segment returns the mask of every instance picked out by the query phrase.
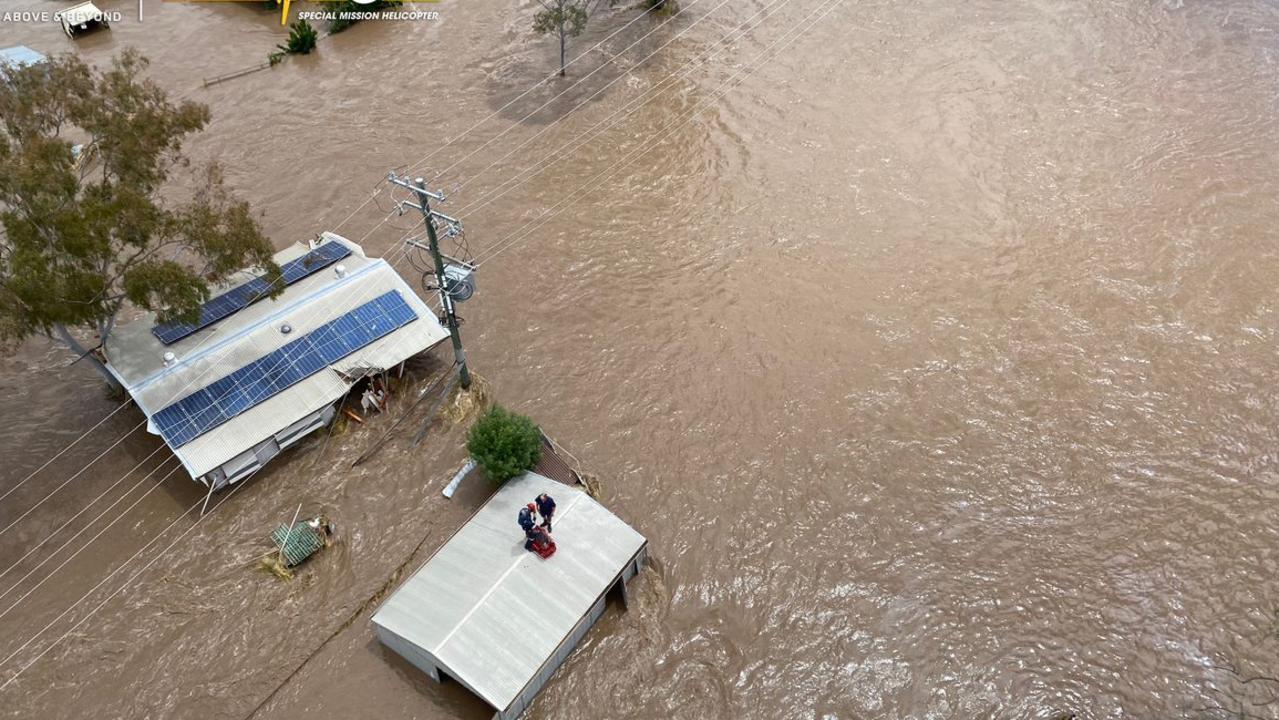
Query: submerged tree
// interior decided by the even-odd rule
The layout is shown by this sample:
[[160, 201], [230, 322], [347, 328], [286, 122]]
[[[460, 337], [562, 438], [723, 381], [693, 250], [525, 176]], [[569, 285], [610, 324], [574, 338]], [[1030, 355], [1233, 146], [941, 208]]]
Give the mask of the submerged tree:
[[311, 24], [304, 19], [299, 19], [290, 25], [290, 34], [285, 44], [277, 45], [277, 50], [267, 55], [271, 65], [275, 65], [282, 61], [287, 54], [308, 54], [315, 49], [318, 39], [318, 33]]
[[299, 19], [290, 26], [290, 34], [285, 44], [276, 46], [282, 51], [292, 54], [309, 54], [317, 46], [318, 33], [311, 24], [304, 19]]
[[[208, 107], [192, 102], [171, 103], [160, 86], [140, 76], [148, 62], [134, 50], [125, 50], [106, 71], [91, 67], [71, 54], [53, 58], [46, 65], [7, 70], [0, 82], [0, 312], [0, 339], [10, 344], [38, 334], [57, 339], [94, 365], [113, 387], [119, 388], [92, 347], [104, 344], [126, 302], [157, 313], [161, 321], [194, 321], [213, 284], [246, 266], [257, 266], [278, 277], [271, 247], [246, 203], [230, 197], [215, 166], [199, 174], [194, 191], [183, 194], [164, 189], [173, 170], [190, 167], [181, 150], [184, 137], [203, 128], [209, 118]], [[86, 343], [76, 338], [76, 330], [96, 333], [96, 342]]]
[[539, 34], [554, 34], [558, 37], [560, 53], [560, 76], [566, 75], [566, 51], [568, 39], [577, 37], [584, 31], [590, 15], [598, 5], [600, 0], [538, 0], [542, 8], [534, 14], [533, 30]]

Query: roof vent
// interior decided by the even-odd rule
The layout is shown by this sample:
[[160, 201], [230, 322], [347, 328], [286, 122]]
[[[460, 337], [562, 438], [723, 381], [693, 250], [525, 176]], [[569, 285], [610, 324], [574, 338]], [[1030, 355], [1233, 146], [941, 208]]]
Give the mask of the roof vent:
[[335, 267], [335, 273], [338, 278], [342, 278], [346, 277], [347, 272], [346, 265], [340, 264]]
[[290, 324], [286, 323], [280, 327], [280, 333], [288, 335], [293, 329]]
[[176, 355], [171, 351], [166, 351], [163, 355], [163, 362], [166, 367], [171, 366], [176, 362]]

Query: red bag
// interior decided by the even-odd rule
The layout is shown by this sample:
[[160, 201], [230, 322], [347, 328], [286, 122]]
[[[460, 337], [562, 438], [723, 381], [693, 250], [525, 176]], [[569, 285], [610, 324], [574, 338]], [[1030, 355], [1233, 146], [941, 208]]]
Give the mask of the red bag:
[[552, 556], [556, 551], [556, 545], [553, 540], [549, 540], [544, 543], [534, 543], [534, 550], [541, 558], [546, 559]]
[[551, 557], [556, 552], [556, 544], [550, 535], [546, 531], [539, 527], [534, 530], [535, 538], [531, 541], [532, 551], [544, 559]]

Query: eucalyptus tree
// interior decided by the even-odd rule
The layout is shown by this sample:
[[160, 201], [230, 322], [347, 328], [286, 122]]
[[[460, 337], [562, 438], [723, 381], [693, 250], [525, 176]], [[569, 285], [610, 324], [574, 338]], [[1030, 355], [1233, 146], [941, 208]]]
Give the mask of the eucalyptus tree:
[[[191, 101], [171, 102], [164, 90], [142, 74], [148, 63], [137, 51], [126, 50], [102, 71], [71, 55], [58, 56], [41, 65], [5, 69], [0, 79], [0, 339], [11, 345], [38, 334], [60, 340], [78, 357], [91, 362], [113, 387], [118, 387], [104, 365], [100, 349], [126, 305], [156, 312], [161, 321], [195, 320], [212, 287], [243, 267], [257, 267], [278, 276], [271, 248], [248, 204], [231, 196], [216, 165], [196, 170], [182, 151], [183, 142], [206, 125], [211, 114], [206, 106]], [[184, 183], [171, 182], [180, 171]]]

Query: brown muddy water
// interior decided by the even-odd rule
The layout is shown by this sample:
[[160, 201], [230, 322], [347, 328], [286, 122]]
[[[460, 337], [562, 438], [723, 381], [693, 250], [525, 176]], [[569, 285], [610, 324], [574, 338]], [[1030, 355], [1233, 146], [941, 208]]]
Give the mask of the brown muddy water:
[[[1271, 1], [753, 2], [690, 1], [666, 27], [644, 17], [552, 82], [516, 99], [554, 64], [553, 44], [527, 32], [534, 3], [439, 2], [439, 21], [367, 22], [276, 68], [202, 90], [200, 80], [258, 62], [283, 37], [276, 16], [250, 5], [156, 3], [137, 24], [133, 2], [102, 1], [126, 19], [73, 45], [52, 25], [0, 25], [0, 43], [79, 53], [101, 64], [126, 44], [141, 48], [170, 92], [210, 104], [214, 121], [188, 148], [197, 161], [218, 159], [280, 245], [332, 228], [365, 200], [385, 172], [439, 150], [424, 166], [445, 187], [464, 185], [444, 211], [463, 211], [471, 248], [482, 254], [546, 211], [560, 211], [482, 268], [479, 295], [462, 309], [470, 357], [504, 403], [532, 415], [604, 479], [605, 500], [650, 539], [655, 562], [630, 613], [611, 611], [533, 706], [532, 718], [1080, 718], [1222, 717], [1238, 698], [1253, 717], [1279, 716], [1266, 682], [1241, 683], [1235, 674], [1279, 674], [1276, 506], [1279, 501], [1278, 301], [1279, 263], [1279, 5]], [[347, 469], [376, 427], [309, 443], [251, 481], [198, 526], [180, 514], [201, 495], [173, 466], [154, 438], [138, 430], [0, 538], [6, 568], [84, 507], [89, 509], [0, 581], [0, 683], [0, 716], [25, 718], [486, 717], [482, 706], [455, 688], [439, 688], [375, 643], [363, 608], [403, 563], [412, 567], [483, 499], [476, 484], [450, 503], [437, 492], [463, 458], [461, 429], [440, 430], [417, 452], [402, 437], [356, 471]], [[2, 485], [9, 488], [115, 407], [58, 349], [34, 341], [0, 363]], [[335, 514], [343, 541], [288, 586], [247, 569], [270, 529], [302, 501]], [[5, 526], [139, 423], [133, 409], [121, 412], [0, 504]], [[573, 152], [488, 205], [467, 208], [566, 142]], [[357, 239], [386, 215], [386, 192], [337, 230]], [[574, 44], [581, 52], [637, 15], [619, 5]], [[391, 252], [408, 218], [395, 218], [364, 241], [371, 252]], [[61, 3], [7, 1], [3, 9], [56, 9]], [[121, 498], [77, 540], [68, 538]], [[596, 138], [597, 122], [623, 118]]]

